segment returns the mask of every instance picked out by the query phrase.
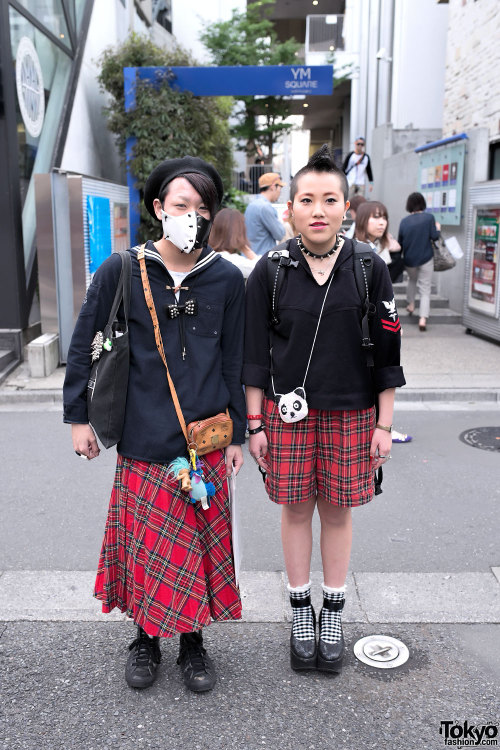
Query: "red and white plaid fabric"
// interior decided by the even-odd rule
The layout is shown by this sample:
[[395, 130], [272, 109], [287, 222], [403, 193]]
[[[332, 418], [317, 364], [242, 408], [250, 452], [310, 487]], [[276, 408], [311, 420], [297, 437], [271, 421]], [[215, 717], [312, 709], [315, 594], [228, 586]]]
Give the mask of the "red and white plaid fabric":
[[214, 483], [216, 492], [207, 511], [203, 510], [199, 502], [193, 505], [176, 480], [166, 477], [167, 465], [151, 463], [118, 457], [115, 477], [98, 569], [94, 594], [102, 603], [103, 613], [117, 607], [129, 616], [151, 636], [171, 637], [177, 632], [190, 632], [210, 624], [211, 620], [232, 620], [241, 618], [241, 600], [235, 580], [232, 554], [230, 514], [223, 451], [214, 451], [201, 458], [206, 482]]
[[282, 421], [275, 403], [269, 399], [264, 399], [263, 420], [268, 441], [268, 457], [271, 467], [265, 483], [270, 499], [277, 504], [287, 504], [307, 501], [318, 494], [330, 503], [342, 507], [354, 507], [367, 503], [372, 499], [374, 491], [374, 479], [370, 454], [370, 446], [375, 424], [375, 409], [336, 411], [310, 409], [308, 415], [301, 421], [289, 424]]

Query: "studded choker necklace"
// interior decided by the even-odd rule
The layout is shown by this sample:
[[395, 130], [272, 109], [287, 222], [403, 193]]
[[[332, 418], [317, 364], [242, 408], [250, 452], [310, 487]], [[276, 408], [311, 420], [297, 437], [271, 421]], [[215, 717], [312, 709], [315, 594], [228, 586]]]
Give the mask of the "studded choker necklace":
[[341, 237], [337, 236], [334, 246], [327, 252], [323, 254], [317, 254], [310, 251], [306, 248], [302, 242], [300, 233], [297, 237], [297, 241], [299, 248], [305, 255], [313, 258], [322, 260], [334, 254], [338, 248], [340, 243], [340, 238]]

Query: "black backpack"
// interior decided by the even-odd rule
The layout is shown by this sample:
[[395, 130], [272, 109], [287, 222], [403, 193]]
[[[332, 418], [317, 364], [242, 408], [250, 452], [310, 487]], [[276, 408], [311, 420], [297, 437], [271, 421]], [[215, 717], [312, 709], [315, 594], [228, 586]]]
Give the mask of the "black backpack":
[[[361, 346], [365, 352], [367, 367], [374, 367], [373, 352], [374, 347], [370, 335], [370, 319], [374, 316], [376, 308], [374, 304], [370, 302], [370, 293], [372, 289], [373, 259], [373, 251], [369, 245], [358, 241], [354, 239], [354, 248], [353, 267], [356, 285], [362, 305], [363, 314], [362, 321], [362, 335]], [[299, 263], [290, 257], [288, 248], [290, 239], [268, 252], [267, 256], [268, 262], [268, 282], [272, 304], [272, 310], [270, 323], [273, 327], [279, 322], [278, 313], [278, 302], [279, 294], [284, 278], [280, 272], [280, 268], [297, 267]]]

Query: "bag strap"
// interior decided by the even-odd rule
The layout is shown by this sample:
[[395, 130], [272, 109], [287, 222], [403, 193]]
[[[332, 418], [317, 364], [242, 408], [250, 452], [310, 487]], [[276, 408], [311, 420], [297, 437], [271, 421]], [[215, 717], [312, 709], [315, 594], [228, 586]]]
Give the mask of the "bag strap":
[[175, 387], [169, 372], [155, 306], [149, 282], [145, 260], [145, 244], [142, 244], [137, 253], [137, 257], [139, 262], [142, 282], [146, 303], [152, 319], [156, 345], [161, 358], [165, 366], [169, 385], [177, 416], [188, 447], [190, 446], [186, 425]]
[[353, 240], [354, 248], [354, 275], [357, 288], [362, 304], [363, 317], [362, 318], [362, 347], [365, 352], [367, 367], [374, 367], [374, 362], [373, 353], [374, 345], [371, 340], [370, 331], [370, 319], [374, 316], [376, 309], [374, 304], [370, 302], [370, 293], [372, 289], [373, 265], [373, 251], [367, 243], [360, 242], [354, 238]]
[[118, 251], [121, 258], [121, 267], [120, 274], [113, 302], [106, 327], [106, 336], [108, 336], [117, 317], [117, 313], [120, 305], [123, 299], [123, 306], [126, 328], [128, 330], [128, 316], [130, 304], [131, 288], [131, 259], [129, 251]]
[[279, 323], [279, 319], [277, 315], [277, 303], [284, 278], [283, 274], [280, 274], [280, 268], [289, 266], [298, 267], [298, 262], [291, 259], [289, 252], [290, 239], [286, 241], [280, 244], [267, 253], [268, 285], [272, 306], [271, 327]]

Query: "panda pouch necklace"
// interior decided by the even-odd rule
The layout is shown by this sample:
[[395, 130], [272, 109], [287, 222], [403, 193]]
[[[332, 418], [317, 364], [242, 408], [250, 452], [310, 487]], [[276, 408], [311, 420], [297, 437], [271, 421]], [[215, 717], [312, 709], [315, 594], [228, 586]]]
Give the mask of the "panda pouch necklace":
[[[302, 385], [285, 394], [276, 393], [274, 383], [272, 359], [272, 345], [270, 350], [271, 362], [271, 379], [274, 396], [281, 419], [286, 423], [294, 423], [299, 421], [306, 417], [308, 413], [308, 407], [305, 390], [305, 384], [319, 328], [326, 300], [334, 275], [332, 272], [324, 297], [319, 316], [313, 341]], [[275, 289], [273, 295], [273, 318], [275, 311], [274, 307], [275, 299]]]

